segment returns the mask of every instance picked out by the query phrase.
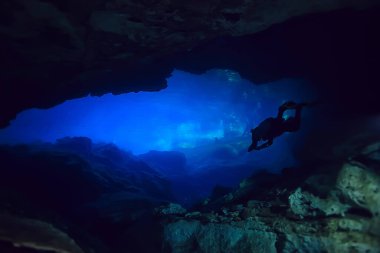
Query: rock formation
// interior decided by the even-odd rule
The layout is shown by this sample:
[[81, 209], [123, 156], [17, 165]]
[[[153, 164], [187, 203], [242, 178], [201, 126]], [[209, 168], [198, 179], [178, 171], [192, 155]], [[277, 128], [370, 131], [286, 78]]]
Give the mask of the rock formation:
[[[254, 177], [254, 182], [248, 180], [241, 184], [239, 189], [220, 198], [200, 205], [195, 209], [182, 214], [165, 215], [163, 219], [164, 229], [164, 252], [182, 253], [243, 252], [380, 252], [380, 223], [379, 208], [380, 200], [379, 145], [379, 138], [372, 136], [372, 141], [365, 141], [363, 135], [360, 142], [353, 142], [346, 153], [345, 161], [331, 160], [322, 164], [315, 165], [309, 164], [313, 168], [291, 169], [285, 170], [282, 175], [273, 177], [271, 182], [264, 178], [265, 184], [260, 184], [260, 177]], [[330, 158], [334, 158], [334, 154], [330, 154]], [[350, 138], [357, 140], [358, 136]], [[339, 145], [334, 147], [339, 150]]]
[[[0, 214], [0, 241], [7, 241], [11, 243], [16, 247], [27, 248], [44, 251], [59, 253], [83, 253], [82, 249], [65, 233], [57, 229], [50, 224], [37, 220], [22, 218], [6, 214]], [[2, 252], [8, 252], [9, 249], [3, 247]]]
[[[97, 252], [116, 252], [120, 246], [124, 250], [135, 247], [138, 241], [134, 239], [139, 230], [143, 233], [145, 237], [154, 232], [143, 225], [145, 221], [151, 219], [155, 207], [173, 200], [169, 181], [162, 178], [161, 174], [131, 154], [125, 152], [110, 144], [93, 144], [90, 139], [82, 137], [61, 139], [54, 144], [46, 144], [15, 146], [0, 146], [0, 153], [0, 251], [3, 248], [12, 252], [12, 245], [2, 245], [2, 242], [9, 242], [16, 247], [23, 247], [51, 252], [64, 253]], [[153, 227], [152, 223], [147, 222], [149, 227]]]
[[[5, 126], [19, 111], [33, 107], [47, 108], [70, 99], [91, 95], [100, 95], [111, 92], [116, 94], [137, 91], [156, 91], [166, 87], [166, 79], [174, 68], [180, 68], [191, 71], [205, 70], [217, 67], [232, 67], [246, 77], [260, 81], [262, 73], [266, 72], [273, 78], [281, 71], [281, 77], [290, 75], [301, 66], [303, 62], [298, 62], [294, 69], [276, 66], [276, 59], [271, 59], [265, 49], [278, 50], [277, 46], [271, 47], [270, 42], [280, 43], [287, 38], [280, 32], [269, 40], [264, 38], [263, 45], [256, 44], [256, 51], [251, 51], [241, 48], [241, 57], [255, 58], [250, 62], [240, 61], [234, 64], [235, 59], [229, 59], [229, 64], [208, 63], [209, 59], [202, 51], [203, 45], [211, 42], [211, 48], [219, 49], [212, 56], [221, 55], [230, 56], [232, 48], [219, 48], [225, 38], [252, 34], [262, 31], [273, 25], [298, 16], [343, 9], [364, 10], [376, 4], [376, 0], [350, 1], [320, 1], [311, 3], [303, 1], [259, 1], [255, 0], [237, 1], [143, 1], [123, 0], [77, 1], [49, 0], [5, 0], [0, 3], [1, 14], [0, 27], [0, 51], [2, 56], [0, 62], [1, 101], [0, 106], [0, 126]], [[349, 17], [354, 22], [350, 26], [368, 27], [376, 21], [371, 18]], [[360, 48], [356, 41], [341, 49], [348, 53], [351, 47]], [[321, 43], [316, 43], [318, 53], [322, 53], [325, 49]], [[248, 49], [254, 45], [250, 40], [243, 39]], [[310, 34], [316, 34], [317, 30], [310, 26]], [[307, 45], [307, 52], [313, 49], [314, 45]], [[304, 52], [298, 52], [296, 58], [304, 56]], [[290, 51], [286, 47], [279, 53]], [[367, 46], [373, 44], [365, 42]], [[185, 57], [190, 53], [191, 57]], [[338, 30], [343, 31], [341, 26]], [[336, 32], [326, 34], [332, 35]]]

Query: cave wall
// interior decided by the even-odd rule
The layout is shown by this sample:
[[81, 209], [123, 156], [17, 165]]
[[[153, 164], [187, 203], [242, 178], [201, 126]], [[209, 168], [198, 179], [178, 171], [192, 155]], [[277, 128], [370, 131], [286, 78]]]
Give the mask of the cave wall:
[[269, 29], [255, 34], [238, 37], [225, 37], [205, 43], [191, 51], [184, 54], [180, 54], [176, 62], [176, 67], [189, 72], [201, 73], [210, 68], [225, 68], [238, 71], [242, 77], [260, 85], [287, 77], [305, 79], [319, 91], [321, 101], [331, 105], [336, 113], [349, 115], [358, 114], [374, 114], [379, 113], [378, 97], [376, 91], [379, 90], [378, 83], [378, 75], [380, 51], [380, 37], [377, 32], [380, 21], [379, 14], [380, 8], [374, 8], [370, 10], [360, 11], [343, 10], [295, 18], [281, 24], [274, 25]]
[[[315, 79], [313, 75], [322, 76], [320, 82], [343, 73], [358, 72], [357, 77], [369, 78], [378, 52], [378, 40], [374, 40], [378, 12], [371, 6], [378, 4], [375, 0], [355, 1], [320, 1], [312, 3], [303, 1], [262, 1], [252, 0], [231, 2], [222, 0], [204, 1], [159, 1], [105, 0], [90, 1], [32, 0], [5, 0], [0, 3], [0, 55], [0, 126], [6, 126], [17, 113], [25, 109], [34, 107], [47, 108], [69, 99], [91, 95], [100, 95], [111, 92], [115, 94], [138, 91], [155, 91], [166, 87], [166, 79], [175, 67], [193, 72], [199, 72], [216, 67], [227, 67], [239, 71], [244, 77], [257, 82], [289, 76], [303, 75]], [[342, 13], [318, 14], [314, 18], [289, 21], [266, 30], [270, 27], [294, 17], [312, 13], [323, 13], [341, 9], [348, 9]], [[348, 68], [335, 68], [348, 62], [353, 64]], [[326, 40], [315, 40], [320, 37], [327, 36]]]

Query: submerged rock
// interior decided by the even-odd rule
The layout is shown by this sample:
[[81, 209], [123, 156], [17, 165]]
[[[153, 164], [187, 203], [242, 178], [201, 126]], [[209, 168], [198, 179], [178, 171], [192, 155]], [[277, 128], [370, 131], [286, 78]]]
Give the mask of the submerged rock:
[[69, 235], [51, 225], [51, 224], [38, 220], [18, 217], [7, 214], [0, 214], [0, 241], [6, 241], [11, 243], [14, 247], [18, 247], [58, 253], [84, 253], [84, 252]]
[[224, 253], [228, 253], [232, 252], [236, 253], [257, 252], [276, 252], [275, 242], [276, 240], [276, 234], [272, 232], [264, 232], [259, 230], [255, 230], [249, 223], [245, 224], [244, 223], [231, 225], [229, 224], [218, 224], [212, 223], [204, 225], [200, 222], [195, 220], [189, 221], [183, 221], [183, 220], [169, 225], [165, 227], [164, 235], [165, 237], [165, 252], [182, 253], [192, 252], [195, 253], [199, 252], [212, 253], [217, 252]]
[[379, 216], [380, 208], [380, 178], [379, 174], [367, 169], [362, 165], [358, 163], [346, 163], [343, 167], [339, 174], [337, 181], [337, 186], [346, 197], [357, 205], [370, 211], [374, 216]]
[[[84, 246], [85, 252], [125, 252], [126, 247], [132, 248], [130, 252], [138, 252], [135, 238], [130, 235], [136, 234], [136, 229], [153, 218], [153, 212], [154, 208], [171, 200], [171, 192], [169, 182], [161, 177], [159, 173], [137, 158], [113, 145], [99, 144], [93, 144], [89, 138], [65, 138], [54, 144], [19, 146], [0, 146], [0, 211], [38, 219], [39, 221], [59, 227], [64, 227], [73, 233], [72, 237]], [[29, 237], [16, 243], [36, 244], [45, 247], [51, 237], [33, 237], [33, 229], [17, 221], [18, 227], [14, 227], [13, 223], [6, 223], [8, 228], [12, 226], [13, 235], [17, 232], [22, 236], [24, 231]], [[63, 253], [75, 253], [80, 251], [61, 249], [66, 251], [53, 251]], [[147, 229], [144, 233], [138, 233], [153, 237], [151, 230]], [[6, 227], [4, 223], [0, 223], [0, 230]], [[9, 233], [9, 228], [3, 233]], [[151, 223], [145, 227], [152, 227]], [[56, 249], [47, 248], [51, 251]]]
[[[295, 172], [287, 171], [281, 175], [267, 176], [263, 185], [258, 177], [256, 185], [254, 179], [244, 181], [237, 190], [230, 193], [227, 200], [224, 195], [219, 199], [207, 202], [200, 211], [195, 211], [179, 216], [175, 219], [166, 220], [164, 224], [164, 252], [179, 253], [209, 253], [218, 252], [222, 253], [241, 252], [343, 252], [355, 252], [376, 253], [380, 252], [380, 224], [379, 220], [380, 200], [379, 190], [380, 184], [380, 173], [377, 169], [379, 165], [375, 155], [379, 150], [379, 145], [358, 142], [362, 147], [351, 147], [349, 154], [345, 162], [339, 164], [330, 158], [327, 163], [318, 164], [314, 171], [299, 175]], [[360, 159], [373, 167], [368, 166], [354, 159]]]
[[337, 218], [309, 220], [304, 222], [296, 221], [282, 217], [259, 217], [254, 215], [241, 221], [231, 221], [231, 219], [219, 219], [218, 222], [210, 220], [208, 222], [202, 221], [197, 217], [192, 216], [190, 220], [185, 220], [181, 219], [166, 225], [164, 231], [164, 252], [181, 253], [210, 253], [219, 252], [223, 253], [238, 252], [244, 253], [247, 252], [380, 252], [380, 244], [379, 237], [370, 232], [370, 226], [371, 220], [367, 218]]
[[326, 216], [335, 215], [339, 215], [344, 216], [350, 207], [351, 206], [347, 204], [341, 203], [337, 197], [333, 195], [325, 199], [320, 198], [308, 192], [303, 192], [300, 188], [296, 188], [298, 189], [292, 193], [289, 197], [289, 202], [291, 211], [295, 214], [302, 216], [300, 217], [307, 216], [315, 216], [322, 215]]
[[159, 207], [155, 209], [156, 214], [161, 215], [179, 215], [184, 214], [188, 211], [180, 205], [179, 204], [171, 203], [167, 204], [169, 205]]
[[[220, 36], [236, 36], [256, 33], [264, 30], [273, 25], [295, 17], [317, 12], [323, 12], [348, 8], [367, 8], [377, 3], [375, 0], [352, 1], [348, 0], [326, 0], [310, 3], [306, 1], [296, 0], [283, 2], [246, 0], [242, 1], [156, 1], [110, 0], [106, 1], [20, 0], [2, 0], [0, 6], [2, 19], [0, 20], [1, 56], [0, 82], [5, 85], [0, 94], [0, 126], [5, 126], [19, 112], [25, 109], [34, 107], [45, 108], [61, 103], [66, 100], [83, 96], [111, 93], [117, 94], [125, 92], [159, 90], [166, 87], [166, 79], [177, 65], [172, 54], [188, 52], [203, 42], [208, 41]], [[202, 64], [197, 63], [197, 67], [202, 66], [209, 60], [201, 57]], [[238, 68], [245, 71], [246, 64]], [[217, 67], [211, 64], [208, 68]]]

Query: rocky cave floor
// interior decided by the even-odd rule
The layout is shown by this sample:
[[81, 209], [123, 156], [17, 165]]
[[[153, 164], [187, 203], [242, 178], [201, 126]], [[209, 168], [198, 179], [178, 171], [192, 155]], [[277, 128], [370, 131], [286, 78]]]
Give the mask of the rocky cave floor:
[[175, 202], [168, 178], [163, 177], [160, 172], [146, 163], [144, 159], [123, 151], [110, 144], [95, 144], [86, 138], [64, 138], [53, 144], [41, 144], [17, 146], [2, 146], [0, 150], [1, 165], [0, 192], [0, 252], [57, 252], [61, 253], [98, 252], [170, 252], [174, 253], [201, 252], [354, 252], [380, 252], [380, 140], [379, 135], [361, 132], [335, 144], [303, 149], [305, 160], [301, 168], [286, 168], [279, 175], [263, 171], [258, 172], [240, 183], [239, 188], [229, 192], [222, 187], [216, 187], [211, 196], [187, 210]]

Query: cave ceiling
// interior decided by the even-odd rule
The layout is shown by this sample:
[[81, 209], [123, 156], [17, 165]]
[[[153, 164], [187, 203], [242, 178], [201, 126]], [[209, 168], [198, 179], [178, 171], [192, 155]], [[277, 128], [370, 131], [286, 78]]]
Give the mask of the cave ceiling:
[[[379, 1], [369, 0], [354, 1], [348, 0], [327, 0], [315, 1], [293, 0], [280, 1], [254, 0], [160, 0], [2, 0], [0, 4], [0, 83], [0, 126], [4, 127], [22, 110], [35, 107], [48, 108], [66, 100], [85, 96], [89, 94], [100, 95], [111, 92], [116, 94], [139, 91], [155, 91], [166, 87], [166, 79], [175, 68], [199, 73], [214, 67], [228, 67], [240, 72], [244, 77], [257, 82], [283, 77], [292, 73], [290, 67], [277, 59], [271, 59], [270, 65], [261, 60], [267, 55], [261, 51], [251, 51], [243, 46], [247, 41], [264, 49], [269, 42], [268, 51], [275, 49], [283, 41], [268, 40], [255, 40], [254, 35], [293, 18], [348, 9], [357, 11], [368, 10]], [[233, 54], [222, 51], [232, 47], [241, 48]], [[280, 56], [287, 49], [282, 48], [279, 52]], [[259, 62], [249, 61], [254, 56]], [[238, 38], [232, 43], [230, 37]], [[218, 59], [218, 55], [223, 55], [224, 59]], [[273, 70], [267, 76], [268, 68]]]

